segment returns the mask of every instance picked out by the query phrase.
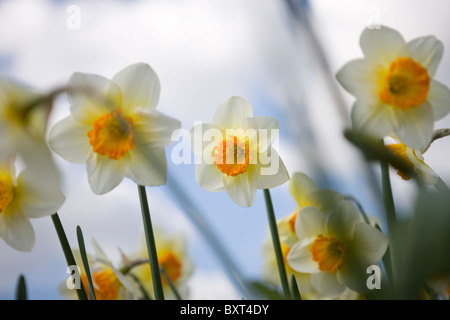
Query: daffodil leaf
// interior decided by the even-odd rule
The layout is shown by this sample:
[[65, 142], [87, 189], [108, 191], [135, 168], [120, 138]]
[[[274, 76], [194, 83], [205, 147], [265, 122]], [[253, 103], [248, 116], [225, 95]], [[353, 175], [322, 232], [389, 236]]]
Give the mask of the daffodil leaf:
[[298, 288], [296, 279], [294, 275], [292, 273], [291, 278], [291, 296], [292, 300], [302, 300], [301, 297], [301, 295]]
[[88, 261], [87, 253], [86, 252], [83, 234], [80, 226], [77, 226], [77, 236], [79, 247], [80, 253], [85, 270], [88, 282], [89, 301], [90, 300], [96, 300], [95, 292]]
[[[55, 228], [66, 259], [66, 261], [69, 267], [72, 267], [77, 265], [70, 246], [68, 240], [61, 222], [57, 213], [51, 215], [52, 220]], [[79, 300], [87, 300], [87, 296], [82, 282], [80, 280], [80, 288], [76, 288], [76, 292]]]
[[25, 279], [23, 275], [20, 275], [17, 286], [16, 300], [27, 300], [27, 291]]

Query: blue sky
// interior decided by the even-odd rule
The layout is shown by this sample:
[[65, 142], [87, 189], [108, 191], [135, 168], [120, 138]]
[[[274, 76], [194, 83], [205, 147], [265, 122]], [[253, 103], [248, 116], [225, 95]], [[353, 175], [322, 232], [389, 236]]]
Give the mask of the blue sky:
[[[361, 160], [360, 153], [345, 141], [341, 131], [348, 125], [349, 115], [339, 111], [339, 106], [349, 112], [352, 100], [336, 83], [333, 75], [345, 62], [362, 56], [359, 46], [359, 35], [366, 26], [374, 9], [379, 10], [380, 22], [400, 31], [407, 40], [432, 33], [448, 45], [450, 41], [444, 0], [424, 1], [338, 1], [312, 0], [307, 11], [313, 32], [322, 47], [329, 69], [324, 69], [305, 26], [295, 20], [283, 1], [258, 0], [242, 1], [217, 0], [137, 1], [57, 1], [0, 1], [0, 30], [6, 30], [0, 39], [0, 75], [11, 77], [44, 91], [64, 85], [73, 72], [95, 73], [109, 78], [131, 63], [142, 62], [150, 64], [160, 76], [162, 90], [158, 110], [180, 120], [183, 128], [190, 130], [195, 121], [210, 122], [216, 107], [231, 95], [242, 96], [253, 104], [254, 114], [273, 117], [281, 123], [279, 151], [290, 173], [301, 170], [315, 179], [320, 188], [331, 188], [358, 198], [369, 213], [379, 217], [380, 209], [377, 195], [373, 193], [365, 174], [368, 167]], [[127, 179], [108, 195], [94, 196], [89, 188], [84, 166], [68, 163], [55, 154], [55, 160], [64, 176], [64, 192], [67, 199], [59, 213], [71, 243], [76, 244], [75, 226], [81, 225], [86, 239], [94, 237], [115, 262], [119, 258], [117, 246], [126, 252], [136, 250], [142, 223], [136, 186]], [[171, 181], [184, 191], [244, 277], [250, 280], [260, 280], [262, 263], [260, 251], [267, 234], [267, 221], [262, 191], [258, 191], [254, 205], [249, 208], [240, 208], [224, 193], [210, 193], [196, 184], [193, 164], [174, 165], [169, 158], [173, 145], [166, 150]], [[170, 233], [185, 232], [190, 257], [194, 260], [195, 272], [190, 282], [192, 297], [198, 299], [239, 299], [243, 295], [233, 284], [217, 256], [180, 204], [174, 200], [173, 189], [167, 186], [147, 188], [153, 222]], [[13, 299], [18, 274], [25, 274], [32, 299], [60, 299], [56, 286], [67, 277], [64, 258], [49, 217], [32, 221], [36, 234], [36, 247], [31, 253], [16, 252], [0, 240], [0, 299]], [[428, 164], [446, 180], [450, 175], [444, 150], [449, 150], [449, 140], [437, 142], [425, 156]], [[277, 216], [281, 218], [296, 209], [286, 184], [271, 190]], [[393, 174], [393, 189], [400, 208], [408, 208], [413, 187]], [[449, 87], [450, 55], [446, 49], [436, 78]], [[52, 124], [68, 114], [68, 103], [62, 95], [57, 101], [50, 120]], [[71, 4], [80, 8], [80, 29], [71, 29], [66, 26], [70, 15], [66, 10]], [[438, 123], [437, 127], [449, 127], [447, 118]], [[376, 180], [378, 176], [378, 166], [370, 166]]]

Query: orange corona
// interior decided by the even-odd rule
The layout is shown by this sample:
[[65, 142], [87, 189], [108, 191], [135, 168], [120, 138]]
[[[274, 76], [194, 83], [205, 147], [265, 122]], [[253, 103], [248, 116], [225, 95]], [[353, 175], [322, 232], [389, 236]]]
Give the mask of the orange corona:
[[130, 150], [134, 148], [134, 137], [133, 122], [131, 118], [123, 115], [121, 110], [117, 109], [100, 117], [93, 123], [93, 129], [88, 132], [89, 142], [93, 149], [93, 151], [101, 155], [105, 155], [112, 159], [117, 160], [121, 158]]
[[332, 237], [326, 237], [322, 235], [318, 235], [310, 249], [312, 254], [312, 259], [319, 264], [319, 270], [323, 271], [327, 271], [327, 273], [333, 273], [336, 269], [340, 269], [344, 261], [345, 253], [345, 249], [341, 242], [336, 239]]
[[248, 141], [243, 141], [239, 139], [235, 136], [231, 136], [227, 139], [225, 139], [217, 144], [214, 149], [215, 164], [219, 170], [228, 176], [232, 176], [234, 177], [241, 174], [245, 172], [250, 160], [249, 149], [249, 145]]
[[430, 78], [426, 69], [410, 58], [406, 57], [401, 57], [392, 62], [387, 72], [381, 77], [381, 86], [380, 97], [381, 101], [387, 104], [393, 105], [405, 110], [412, 107], [417, 107], [427, 100], [427, 97], [430, 86]]
[[[160, 265], [164, 270], [171, 282], [175, 282], [181, 275], [182, 273], [181, 271], [182, 265], [180, 261], [171, 251], [166, 251], [168, 252], [163, 252], [158, 259], [158, 261]], [[164, 276], [161, 277], [162, 283], [163, 285], [167, 285], [167, 281]]]

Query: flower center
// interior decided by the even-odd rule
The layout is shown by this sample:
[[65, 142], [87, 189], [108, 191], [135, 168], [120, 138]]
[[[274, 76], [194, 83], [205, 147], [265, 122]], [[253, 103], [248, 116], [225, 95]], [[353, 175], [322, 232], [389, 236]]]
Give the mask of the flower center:
[[14, 191], [14, 187], [11, 175], [5, 172], [0, 171], [0, 214], [13, 200], [15, 195]]
[[345, 249], [343, 245], [336, 239], [332, 237], [328, 238], [322, 235], [318, 235], [318, 236], [313, 243], [310, 250], [312, 254], [312, 259], [319, 264], [319, 270], [323, 271], [327, 271], [327, 273], [333, 273], [336, 269], [341, 268], [344, 261]]
[[[96, 299], [97, 300], [117, 300], [119, 291], [121, 284], [117, 277], [111, 269], [110, 267], [99, 272], [94, 272], [92, 277]], [[86, 290], [88, 291], [88, 284], [87, 277], [85, 274], [81, 274], [81, 279]]]
[[430, 85], [430, 78], [426, 69], [410, 58], [401, 57], [391, 63], [391, 64], [385, 76], [382, 80], [380, 96], [381, 101], [387, 104], [391, 104], [405, 110], [411, 107], [416, 107], [426, 101]]
[[129, 150], [134, 148], [134, 137], [133, 122], [131, 118], [123, 116], [122, 111], [118, 109], [104, 115], [99, 118], [94, 122], [93, 129], [88, 132], [89, 142], [95, 152], [102, 155], [106, 155], [110, 158], [116, 160], [122, 158]]
[[[163, 268], [166, 274], [172, 283], [176, 281], [181, 275], [181, 271], [182, 265], [180, 261], [171, 251], [167, 251], [158, 257], [158, 261], [159, 265]], [[161, 276], [162, 283], [163, 285], [167, 285], [168, 284], [166, 278], [163, 276]]]
[[215, 163], [219, 170], [228, 176], [233, 176], [233, 177], [245, 172], [250, 160], [249, 149], [249, 145], [248, 141], [243, 141], [239, 139], [235, 136], [231, 136], [227, 139], [225, 139], [217, 144], [214, 149]]

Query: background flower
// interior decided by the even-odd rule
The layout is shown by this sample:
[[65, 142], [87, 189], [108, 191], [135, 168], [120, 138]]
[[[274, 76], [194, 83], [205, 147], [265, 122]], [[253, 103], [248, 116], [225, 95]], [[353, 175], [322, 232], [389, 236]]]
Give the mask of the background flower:
[[[415, 150], [399, 141], [396, 143], [387, 144], [386, 148], [405, 161], [410, 170], [416, 172], [422, 181], [426, 184], [433, 185], [437, 183], [440, 179], [437, 173], [436, 173], [425, 163], [424, 158], [420, 150]], [[408, 174], [399, 170], [397, 172], [404, 180], [408, 180], [412, 177]]]
[[[135, 300], [138, 294], [137, 287], [122, 274], [121, 271], [114, 267], [112, 262], [106, 255], [96, 241], [92, 239], [92, 243], [95, 250], [94, 255], [87, 254], [88, 261], [95, 293], [95, 300]], [[72, 249], [75, 261], [79, 269], [79, 274], [84, 287], [89, 297], [88, 281], [86, 271], [82, 262], [80, 251], [77, 249]], [[78, 299], [75, 288], [71, 289], [68, 286], [69, 279], [67, 279], [59, 284], [58, 290], [61, 296], [72, 301]], [[76, 274], [72, 274], [72, 278], [76, 276]]]
[[94, 193], [103, 194], [113, 190], [126, 176], [140, 185], [165, 185], [167, 165], [164, 148], [171, 142], [171, 133], [180, 126], [179, 121], [155, 111], [159, 99], [160, 85], [158, 77], [151, 67], [146, 64], [139, 63], [128, 66], [114, 76], [111, 81], [100, 76], [89, 74], [75, 73], [70, 79], [68, 97], [72, 114], [59, 122], [51, 129], [49, 142], [53, 150], [67, 160], [76, 163], [86, 163], [89, 183]]
[[[189, 299], [189, 292], [188, 281], [191, 277], [193, 272], [193, 264], [187, 253], [187, 248], [185, 240], [185, 236], [181, 233], [172, 236], [167, 234], [163, 229], [154, 227], [156, 247], [158, 254], [158, 264], [162, 267], [180, 295], [182, 299]], [[144, 288], [149, 297], [153, 297], [153, 285], [148, 258], [148, 253], [144, 236], [142, 236], [139, 251], [125, 256], [125, 267], [135, 261], [144, 261], [144, 263], [131, 268], [130, 271]], [[164, 275], [162, 273], [161, 276], [165, 299], [172, 300], [176, 297]]]
[[7, 78], [0, 77], [0, 159], [4, 159], [13, 154], [18, 158], [25, 162], [26, 166], [35, 168], [41, 172], [43, 176], [48, 175], [55, 179], [59, 179], [60, 174], [54, 163], [52, 156], [47, 144], [45, 135], [50, 112], [52, 99], [45, 100], [43, 95], [25, 85]]
[[31, 218], [38, 218], [54, 214], [61, 206], [65, 199], [64, 195], [60, 192], [59, 180], [52, 176], [42, 175], [42, 172], [28, 168], [24, 169], [16, 178], [15, 171], [15, 163], [14, 158], [10, 158], [6, 163], [2, 163], [0, 167], [0, 237], [10, 246], [19, 251], [30, 251], [34, 248], [35, 238], [34, 230], [29, 220]]

